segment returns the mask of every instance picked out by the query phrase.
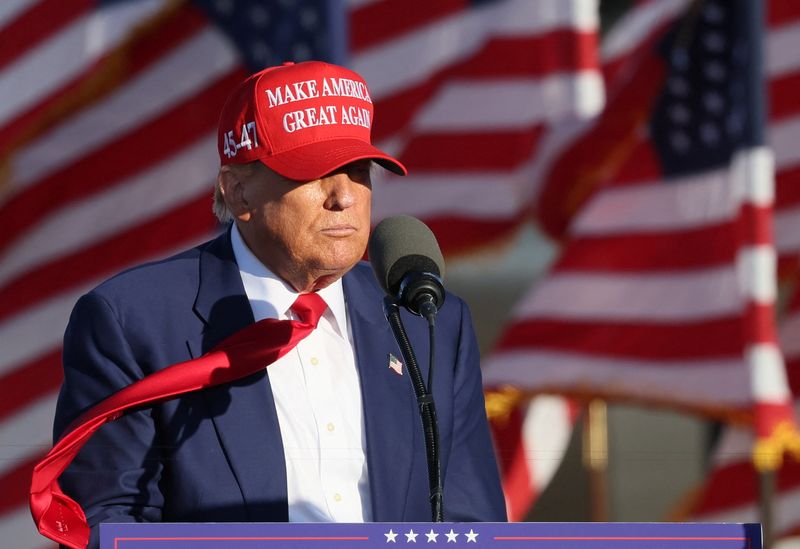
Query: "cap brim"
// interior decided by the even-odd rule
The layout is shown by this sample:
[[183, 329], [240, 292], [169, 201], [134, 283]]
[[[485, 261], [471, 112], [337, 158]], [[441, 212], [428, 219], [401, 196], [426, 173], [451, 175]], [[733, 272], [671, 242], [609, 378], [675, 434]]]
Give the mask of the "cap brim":
[[273, 155], [260, 158], [261, 162], [274, 171], [289, 179], [297, 181], [310, 181], [321, 178], [349, 163], [364, 159], [371, 159], [386, 169], [400, 175], [407, 175], [407, 170], [399, 161], [375, 147], [357, 139], [338, 139], [311, 143]]

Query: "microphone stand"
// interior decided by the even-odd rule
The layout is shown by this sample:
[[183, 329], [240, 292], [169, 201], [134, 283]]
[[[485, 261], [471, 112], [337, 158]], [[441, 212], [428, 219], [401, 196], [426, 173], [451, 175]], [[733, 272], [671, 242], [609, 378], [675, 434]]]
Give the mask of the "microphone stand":
[[[384, 313], [391, 328], [408, 368], [409, 374], [419, 407], [420, 414], [424, 430], [428, 471], [432, 517], [432, 522], [443, 522], [443, 493], [441, 479], [438, 424], [435, 409], [431, 386], [433, 380], [429, 378], [429, 388], [426, 387], [411, 344], [403, 325], [398, 304], [394, 298], [387, 295], [384, 299]], [[433, 370], [433, 353], [431, 352], [429, 371]], [[431, 338], [431, 347], [433, 344], [433, 324], [430, 328]]]

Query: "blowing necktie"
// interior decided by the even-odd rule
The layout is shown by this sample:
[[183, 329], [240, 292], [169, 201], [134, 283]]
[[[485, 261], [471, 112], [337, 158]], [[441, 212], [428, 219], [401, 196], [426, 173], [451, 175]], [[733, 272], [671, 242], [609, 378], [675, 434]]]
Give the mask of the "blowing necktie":
[[199, 358], [172, 365], [150, 375], [118, 391], [85, 412], [72, 423], [64, 435], [34, 468], [30, 492], [30, 508], [39, 533], [72, 549], [84, 549], [88, 543], [90, 530], [81, 506], [61, 491], [57, 479], [69, 465], [92, 434], [104, 424], [120, 417], [128, 411], [174, 398], [182, 394], [233, 381], [260, 371], [286, 354], [315, 329], [327, 306], [317, 293], [299, 295], [291, 309], [301, 320], [287, 320], [265, 319], [250, 325], [229, 337]]

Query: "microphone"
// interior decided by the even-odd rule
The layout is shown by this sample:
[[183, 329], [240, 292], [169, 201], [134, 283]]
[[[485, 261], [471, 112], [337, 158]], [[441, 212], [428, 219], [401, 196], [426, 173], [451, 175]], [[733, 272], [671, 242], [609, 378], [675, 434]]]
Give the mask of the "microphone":
[[[408, 368], [409, 376], [418, 404], [423, 428], [428, 468], [429, 496], [433, 522], [444, 522], [443, 494], [438, 426], [432, 390], [435, 350], [435, 317], [445, 298], [443, 283], [444, 260], [435, 237], [428, 227], [421, 221], [413, 217], [401, 215], [384, 219], [374, 229], [368, 244], [370, 261], [377, 280], [387, 295], [384, 299], [384, 313]], [[401, 318], [399, 305], [427, 319], [429, 336], [429, 359], [428, 380], [427, 387]]]
[[442, 281], [445, 268], [443, 256], [433, 233], [422, 221], [411, 216], [399, 215], [384, 219], [374, 228], [368, 244], [370, 261], [377, 280], [387, 294], [397, 299], [400, 304], [414, 314], [425, 317], [432, 325], [436, 314], [445, 301], [445, 293]]

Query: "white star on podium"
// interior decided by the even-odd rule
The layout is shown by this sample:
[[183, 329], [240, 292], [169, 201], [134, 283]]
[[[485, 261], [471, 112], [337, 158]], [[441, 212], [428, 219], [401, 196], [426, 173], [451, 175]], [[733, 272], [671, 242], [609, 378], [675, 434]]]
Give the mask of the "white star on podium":
[[451, 542], [456, 543], [456, 539], [459, 534], [454, 532], [452, 528], [451, 528], [450, 532], [445, 534], [447, 538], [447, 543]]
[[428, 543], [432, 542], [437, 543], [438, 533], [434, 533], [434, 530], [433, 532], [432, 528], [430, 532], [425, 534], [427, 538]]
[[405, 534], [407, 541], [406, 543], [412, 542], [416, 543], [416, 539], [418, 535], [418, 534], [413, 531], [413, 529], [412, 529], [407, 533]]
[[477, 539], [478, 533], [475, 533], [471, 528], [470, 531], [467, 533], [465, 535], [467, 539], [467, 543], [472, 542], [477, 543]]
[[387, 539], [387, 543], [391, 542], [396, 543], [396, 538], [398, 534], [394, 533], [392, 529], [391, 528], [389, 532], [384, 534], [385, 535]]

